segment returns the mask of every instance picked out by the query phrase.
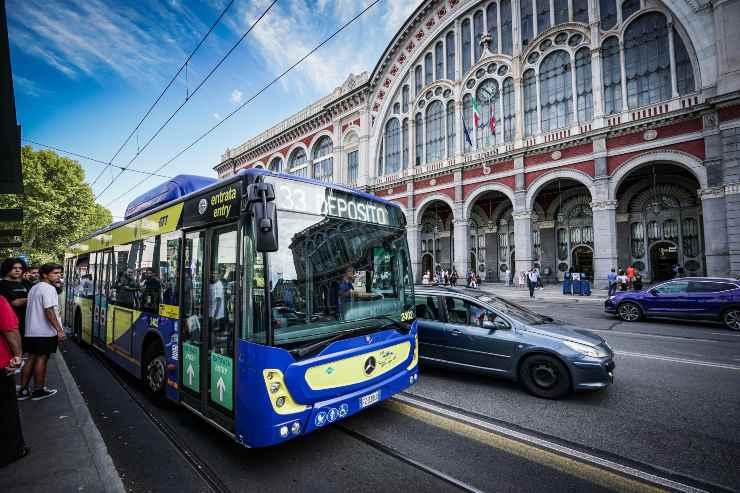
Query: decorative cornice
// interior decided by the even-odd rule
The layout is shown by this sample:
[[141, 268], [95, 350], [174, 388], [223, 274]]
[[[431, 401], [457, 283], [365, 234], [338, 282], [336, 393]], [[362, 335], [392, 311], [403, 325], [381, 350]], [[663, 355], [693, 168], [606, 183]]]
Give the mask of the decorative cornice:
[[618, 200], [606, 200], [604, 201], [593, 201], [589, 204], [592, 210], [592, 211], [597, 210], [616, 210], [618, 205]]

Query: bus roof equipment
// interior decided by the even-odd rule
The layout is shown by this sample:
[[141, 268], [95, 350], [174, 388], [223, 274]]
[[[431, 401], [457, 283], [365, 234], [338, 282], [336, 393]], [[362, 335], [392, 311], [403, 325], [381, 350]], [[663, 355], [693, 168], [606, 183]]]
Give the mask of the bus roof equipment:
[[176, 176], [152, 189], [142, 194], [130, 202], [127, 207], [123, 218], [128, 219], [142, 213], [206, 187], [220, 181], [215, 178], [192, 175], [181, 174]]

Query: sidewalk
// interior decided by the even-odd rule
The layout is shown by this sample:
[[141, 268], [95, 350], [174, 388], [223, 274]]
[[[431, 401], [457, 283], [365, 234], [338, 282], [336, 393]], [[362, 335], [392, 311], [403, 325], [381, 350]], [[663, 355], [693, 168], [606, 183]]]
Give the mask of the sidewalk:
[[[536, 289], [534, 295], [537, 300], [558, 301], [581, 302], [590, 303], [603, 303], [607, 297], [607, 289], [601, 290], [593, 289], [590, 296], [577, 296], [566, 295], [562, 293], [562, 284], [550, 284], [545, 286], [542, 290]], [[502, 283], [484, 283], [479, 286], [481, 291], [493, 294], [508, 299], [515, 300], [530, 300], [528, 288], [507, 287]]]
[[0, 470], [7, 491], [22, 491], [29, 493], [76, 492], [80, 491], [114, 493], [124, 493], [125, 489], [101, 436], [93, 420], [62, 355], [61, 349], [48, 360], [47, 387], [58, 389], [56, 395], [40, 401], [18, 401], [25, 440], [31, 450], [29, 455]]

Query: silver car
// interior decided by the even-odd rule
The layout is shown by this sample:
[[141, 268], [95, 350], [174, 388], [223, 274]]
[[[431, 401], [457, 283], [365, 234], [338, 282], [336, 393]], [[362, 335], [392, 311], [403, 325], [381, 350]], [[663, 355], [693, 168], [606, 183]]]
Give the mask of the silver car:
[[469, 289], [458, 289], [417, 286], [415, 290], [415, 309], [419, 326], [420, 358], [426, 363], [498, 376], [521, 382], [528, 391], [538, 397], [553, 399], [560, 398], [572, 391], [603, 389], [613, 383], [614, 360], [612, 350], [601, 336], [580, 327], [569, 325], [541, 315], [502, 298]]

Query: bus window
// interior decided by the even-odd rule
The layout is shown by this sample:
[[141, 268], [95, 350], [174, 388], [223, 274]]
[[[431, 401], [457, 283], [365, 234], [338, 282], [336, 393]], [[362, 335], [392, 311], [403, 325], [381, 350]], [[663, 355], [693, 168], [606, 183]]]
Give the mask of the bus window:
[[187, 233], [183, 250], [184, 259], [183, 274], [183, 285], [182, 289], [183, 295], [182, 303], [183, 323], [182, 336], [183, 344], [200, 345], [201, 327], [204, 323], [202, 311], [203, 264], [204, 256], [204, 232]]
[[179, 305], [178, 276], [178, 266], [180, 251], [180, 232], [174, 232], [162, 236], [161, 240], [159, 270], [159, 277], [162, 283], [162, 303], [169, 305]]
[[255, 252], [252, 237], [248, 234], [242, 237], [243, 245], [244, 295], [241, 338], [259, 343], [266, 343], [266, 328], [264, 324], [265, 295], [264, 288], [265, 284], [264, 273], [263, 254]]
[[113, 304], [123, 307], [130, 308], [134, 308], [134, 297], [137, 290], [134, 275], [133, 262], [129, 263], [131, 244], [115, 246], [114, 257], [114, 274], [115, 274], [111, 298]]
[[138, 292], [135, 300], [139, 309], [150, 313], [157, 313], [161, 294], [161, 284], [158, 271], [155, 267], [158, 263], [159, 251], [159, 237], [140, 240], [141, 245], [140, 249], [141, 253], [137, 267], [137, 284]]
[[213, 245], [208, 279], [209, 287], [210, 348], [213, 352], [224, 355], [233, 355], [233, 337], [235, 325], [235, 286], [237, 234], [235, 230], [216, 233], [213, 237]]
[[93, 289], [89, 266], [89, 256], [86, 256], [78, 258], [72, 280], [75, 292], [76, 295], [85, 298], [91, 297], [93, 293], [92, 289]]

